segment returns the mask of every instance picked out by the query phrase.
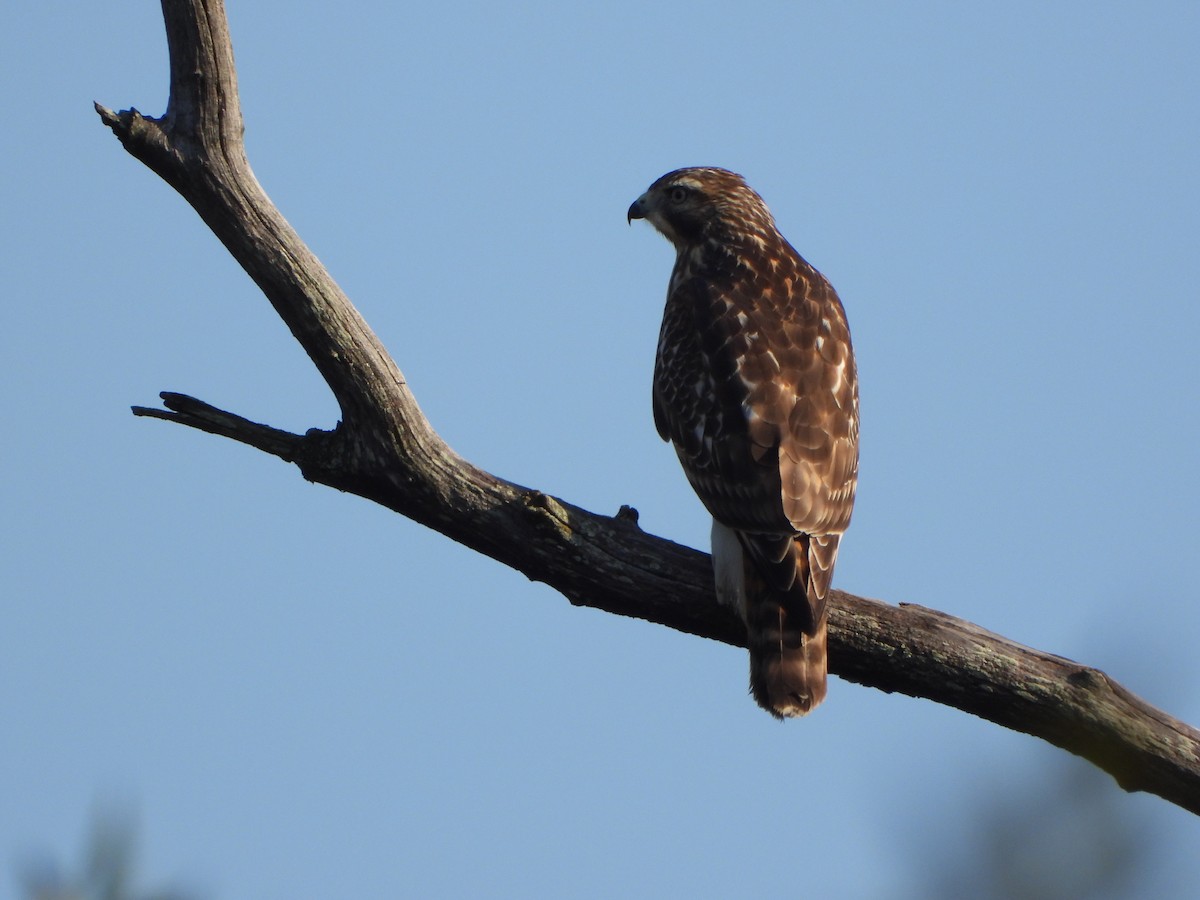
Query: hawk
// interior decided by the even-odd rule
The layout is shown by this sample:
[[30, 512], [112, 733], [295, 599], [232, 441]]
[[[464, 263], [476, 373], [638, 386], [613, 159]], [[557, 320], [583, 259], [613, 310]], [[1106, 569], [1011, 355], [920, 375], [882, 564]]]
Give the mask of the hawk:
[[660, 437], [671, 442], [692, 487], [713, 517], [712, 554], [718, 599], [740, 611], [748, 632], [751, 692], [759, 705], [778, 718], [805, 715], [826, 695], [826, 603], [840, 538], [850, 522], [858, 471], [858, 395], [856, 370], [845, 312], [831, 284], [778, 233], [771, 211], [741, 176], [720, 168], [683, 168], [662, 176], [630, 206], [627, 219], [646, 219], [674, 245], [677, 255], [669, 283], [653, 378], [653, 415]]

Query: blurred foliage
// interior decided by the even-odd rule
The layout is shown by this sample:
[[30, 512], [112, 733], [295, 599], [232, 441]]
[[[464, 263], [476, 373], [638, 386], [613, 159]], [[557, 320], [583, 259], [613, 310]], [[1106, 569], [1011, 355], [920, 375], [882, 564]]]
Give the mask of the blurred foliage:
[[971, 898], [975, 900], [1121, 900], [1145, 896], [1138, 890], [1152, 858], [1151, 832], [1140, 816], [1129, 814], [1128, 798], [1107, 775], [1079, 760], [1069, 758], [1060, 763], [1032, 773], [1019, 789], [981, 788], [974, 802], [977, 806], [974, 828], [946, 843], [955, 852], [924, 867], [920, 897], [927, 900]]
[[[963, 798], [969, 812], [964, 826], [962, 810], [948, 815], [944, 804], [928, 810], [941, 827], [928, 828], [909, 818], [914, 889], [906, 895], [918, 900], [1142, 900], [1147, 876], [1155, 863], [1152, 828], [1147, 827], [1146, 817], [1132, 812], [1127, 796], [1103, 773], [1081, 760], [1065, 757], [1056, 764], [1019, 766], [1020, 782], [1016, 788], [998, 783], [975, 785], [972, 797]], [[25, 866], [20, 878], [26, 900], [195, 900], [197, 894], [176, 888], [139, 892], [135, 885], [136, 830], [133, 817], [108, 810], [94, 818], [82, 864], [77, 872], [66, 871], [47, 858]]]
[[20, 878], [27, 900], [194, 900], [194, 895], [175, 889], [138, 893], [134, 885], [136, 844], [136, 828], [131, 814], [109, 809], [95, 816], [86, 848], [84, 861], [78, 872], [66, 872], [47, 856], [26, 864]]

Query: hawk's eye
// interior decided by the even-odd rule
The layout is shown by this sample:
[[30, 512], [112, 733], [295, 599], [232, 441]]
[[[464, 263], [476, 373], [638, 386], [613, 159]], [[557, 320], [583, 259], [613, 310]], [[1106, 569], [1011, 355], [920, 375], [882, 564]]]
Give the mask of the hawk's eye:
[[668, 194], [668, 199], [673, 203], [682, 203], [689, 195], [689, 190], [682, 186], [676, 186], [671, 188]]

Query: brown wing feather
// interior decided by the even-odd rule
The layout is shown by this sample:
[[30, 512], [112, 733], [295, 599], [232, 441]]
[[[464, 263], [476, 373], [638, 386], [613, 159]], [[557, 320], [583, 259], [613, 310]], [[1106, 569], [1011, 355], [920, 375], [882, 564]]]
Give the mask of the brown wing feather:
[[671, 441], [694, 488], [713, 516], [734, 529], [770, 533], [841, 533], [849, 523], [857, 479], [857, 380], [844, 313], [832, 287], [785, 243], [789, 258], [775, 265], [781, 283], [791, 288], [783, 297], [761, 277], [739, 279], [728, 284], [695, 278], [680, 281], [669, 296], [662, 327], [654, 379], [654, 418], [661, 437]]

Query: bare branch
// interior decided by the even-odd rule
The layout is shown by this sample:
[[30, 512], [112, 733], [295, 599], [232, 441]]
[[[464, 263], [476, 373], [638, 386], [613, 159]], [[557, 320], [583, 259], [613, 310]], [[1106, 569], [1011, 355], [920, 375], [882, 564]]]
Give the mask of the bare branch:
[[131, 407], [134, 415], [173, 421], [217, 435], [233, 439], [281, 458], [286, 461], [294, 461], [297, 449], [303, 440], [301, 436], [279, 429], [253, 422], [240, 416], [219, 409], [189, 396], [170, 392], [161, 392], [160, 396], [167, 410], [137, 406]]
[[[320, 371], [340, 405], [343, 421], [332, 431], [312, 430], [303, 437], [253, 422], [181, 394], [162, 394], [168, 411], [135, 407], [134, 414], [162, 418], [240, 441], [297, 464], [305, 478], [371, 499], [559, 590], [573, 603], [645, 620], [742, 647], [746, 636], [739, 619], [716, 602], [707, 555], [642, 532], [628, 507], [613, 517], [595, 515], [556, 498], [494, 477], [457, 456], [430, 427], [390, 356], [333, 280], [263, 193], [246, 161], [232, 50], [220, 0], [162, 0], [172, 63], [168, 112], [160, 119], [95, 107], [128, 151], [179, 191], [256, 282]], [[918, 606], [897, 607], [836, 591], [831, 598], [830, 659], [833, 674], [877, 689], [931, 699], [1048, 741], [1088, 759], [1113, 775], [1125, 789], [1154, 792], [1194, 813], [1200, 813], [1200, 732], [1141, 701], [1097, 670], [1016, 644], [962, 620]]]

